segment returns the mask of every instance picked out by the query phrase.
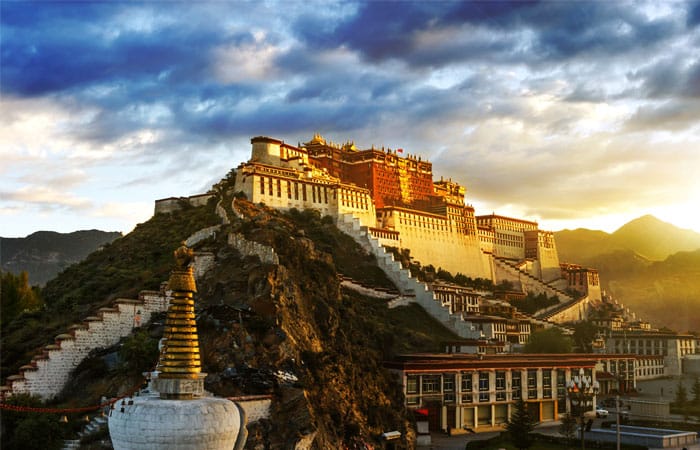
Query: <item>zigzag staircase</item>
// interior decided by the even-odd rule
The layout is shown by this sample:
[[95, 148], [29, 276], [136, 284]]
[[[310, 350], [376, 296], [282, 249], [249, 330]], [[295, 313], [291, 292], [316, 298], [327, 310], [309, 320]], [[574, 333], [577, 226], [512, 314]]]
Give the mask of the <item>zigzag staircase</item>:
[[378, 265], [386, 274], [389, 279], [396, 285], [402, 297], [420, 305], [434, 318], [461, 337], [468, 338], [473, 337], [473, 331], [464, 321], [461, 313], [453, 314], [437, 299], [428, 285], [412, 277], [409, 270], [402, 267], [401, 263], [395, 260], [393, 254], [389, 252], [370, 234], [368, 227], [361, 225], [360, 221], [351, 214], [341, 214], [337, 221], [337, 225], [339, 229], [349, 235], [365, 250], [376, 257]]

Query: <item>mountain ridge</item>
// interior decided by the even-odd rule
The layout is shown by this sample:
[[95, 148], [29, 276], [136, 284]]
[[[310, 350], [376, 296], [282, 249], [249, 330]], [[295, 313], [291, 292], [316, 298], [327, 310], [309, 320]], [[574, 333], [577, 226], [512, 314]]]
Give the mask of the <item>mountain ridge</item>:
[[[621, 250], [630, 250], [651, 261], [662, 261], [671, 255], [681, 251], [692, 251], [700, 248], [700, 234], [692, 230], [681, 228], [650, 215], [644, 215], [630, 221], [611, 233], [583, 228], [561, 230], [554, 233], [560, 260], [574, 262], [578, 259], [588, 259], [593, 256]], [[582, 244], [587, 247], [581, 249]]]
[[122, 236], [122, 232], [112, 232], [92, 229], [90, 230], [80, 230], [68, 233], [63, 233], [52, 231], [38, 231], [21, 238], [12, 238], [0, 237], [0, 264], [2, 270], [17, 274], [26, 271], [29, 276], [29, 282], [33, 285], [43, 285], [67, 267], [84, 259], [92, 252]]
[[597, 269], [600, 275], [602, 287], [617, 300], [638, 313], [641, 318], [650, 322], [655, 326], [663, 326], [678, 330], [700, 330], [700, 269], [700, 234], [687, 229], [683, 229], [650, 215], [646, 215], [630, 221], [612, 233], [582, 228], [555, 232], [555, 239], [561, 262], [570, 262]]

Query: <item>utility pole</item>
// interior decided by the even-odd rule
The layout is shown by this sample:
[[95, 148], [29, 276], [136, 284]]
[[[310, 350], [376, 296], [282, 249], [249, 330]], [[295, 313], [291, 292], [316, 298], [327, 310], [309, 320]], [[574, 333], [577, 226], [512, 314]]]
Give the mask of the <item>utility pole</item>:
[[616, 405], [616, 450], [620, 450], [621, 443], [620, 428], [620, 399], [619, 395], [616, 395], [615, 403]]

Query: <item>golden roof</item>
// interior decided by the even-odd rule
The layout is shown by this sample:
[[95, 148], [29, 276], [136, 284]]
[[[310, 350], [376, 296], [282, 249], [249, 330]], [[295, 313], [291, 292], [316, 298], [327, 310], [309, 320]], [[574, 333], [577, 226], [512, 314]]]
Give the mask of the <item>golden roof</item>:
[[316, 144], [325, 145], [326, 143], [325, 139], [318, 133], [314, 133], [314, 135], [312, 139], [309, 143], [310, 144]]

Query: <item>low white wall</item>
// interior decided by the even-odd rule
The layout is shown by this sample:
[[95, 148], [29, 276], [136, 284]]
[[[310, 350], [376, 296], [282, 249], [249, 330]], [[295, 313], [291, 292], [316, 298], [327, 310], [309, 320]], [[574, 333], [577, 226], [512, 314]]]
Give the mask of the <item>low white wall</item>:
[[260, 258], [261, 262], [268, 264], [272, 264], [276, 265], [279, 264], [279, 259], [273, 248], [253, 241], [246, 240], [243, 235], [236, 233], [231, 233], [228, 237], [228, 244], [236, 249], [242, 254], [249, 256], [256, 256]]

